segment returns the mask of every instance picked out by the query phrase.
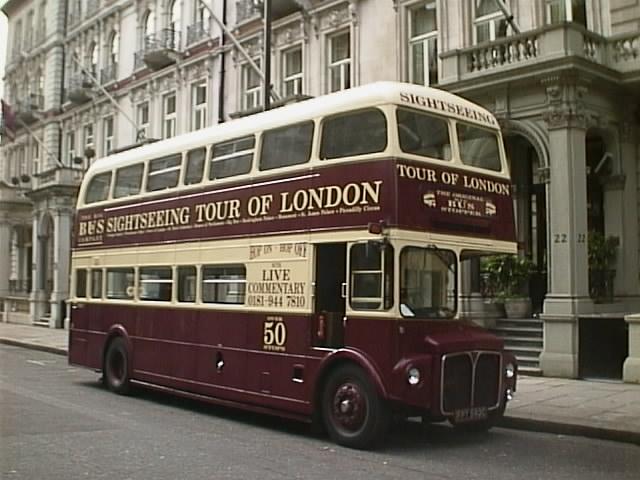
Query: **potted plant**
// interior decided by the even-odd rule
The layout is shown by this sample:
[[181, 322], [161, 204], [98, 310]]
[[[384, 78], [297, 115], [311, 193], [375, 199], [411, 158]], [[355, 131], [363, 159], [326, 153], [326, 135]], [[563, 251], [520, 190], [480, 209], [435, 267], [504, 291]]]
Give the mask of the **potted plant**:
[[523, 318], [531, 314], [531, 300], [527, 293], [529, 276], [535, 271], [535, 266], [528, 257], [508, 254], [487, 257], [483, 262], [482, 269], [490, 290], [496, 299], [503, 302], [507, 318]]
[[619, 241], [618, 237], [612, 236], [605, 237], [603, 233], [595, 231], [590, 231], [588, 238], [589, 289], [590, 296], [598, 303], [613, 302], [613, 285], [615, 274], [614, 264], [617, 256], [617, 250], [619, 245]]

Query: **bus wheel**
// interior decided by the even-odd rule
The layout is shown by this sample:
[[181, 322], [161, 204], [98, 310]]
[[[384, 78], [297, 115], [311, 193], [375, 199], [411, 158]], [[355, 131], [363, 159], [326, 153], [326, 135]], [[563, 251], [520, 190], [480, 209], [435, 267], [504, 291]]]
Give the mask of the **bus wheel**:
[[369, 448], [379, 441], [386, 431], [389, 424], [389, 415], [383, 399], [378, 395], [370, 381], [361, 369], [353, 365], [345, 365], [331, 373], [325, 385], [322, 400], [322, 412], [325, 425], [332, 440], [341, 445], [353, 448]]
[[128, 371], [129, 361], [126, 346], [124, 341], [120, 336], [110, 342], [105, 356], [103, 370], [103, 377], [105, 384], [109, 390], [119, 394], [125, 395], [130, 392], [130, 381]]

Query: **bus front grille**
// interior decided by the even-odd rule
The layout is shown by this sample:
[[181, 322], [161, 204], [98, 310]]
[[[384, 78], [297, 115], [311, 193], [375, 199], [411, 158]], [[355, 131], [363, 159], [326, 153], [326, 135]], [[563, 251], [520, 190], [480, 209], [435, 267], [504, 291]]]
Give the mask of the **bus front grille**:
[[501, 381], [501, 355], [495, 352], [471, 351], [444, 355], [442, 359], [441, 376], [441, 409], [443, 414], [447, 415], [459, 410], [477, 407], [495, 408], [499, 405]]

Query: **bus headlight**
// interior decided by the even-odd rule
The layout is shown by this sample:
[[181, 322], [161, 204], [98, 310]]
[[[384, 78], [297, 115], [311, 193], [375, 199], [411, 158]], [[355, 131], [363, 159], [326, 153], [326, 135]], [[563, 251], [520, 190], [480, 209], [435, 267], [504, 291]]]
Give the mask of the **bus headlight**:
[[509, 363], [508, 363], [505, 368], [505, 372], [506, 378], [513, 378], [515, 374], [515, 368], [513, 364]]
[[420, 370], [417, 368], [413, 367], [408, 370], [407, 380], [410, 385], [417, 385], [420, 381]]

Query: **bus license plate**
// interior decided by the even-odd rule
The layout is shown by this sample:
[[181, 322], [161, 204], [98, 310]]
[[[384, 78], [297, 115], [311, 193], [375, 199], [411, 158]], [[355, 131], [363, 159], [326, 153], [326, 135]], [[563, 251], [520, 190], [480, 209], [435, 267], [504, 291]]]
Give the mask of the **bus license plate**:
[[458, 410], [454, 412], [454, 421], [457, 423], [462, 423], [483, 420], [488, 417], [488, 412], [486, 407], [475, 407], [473, 408], [469, 408]]

